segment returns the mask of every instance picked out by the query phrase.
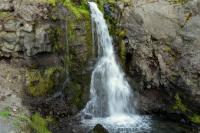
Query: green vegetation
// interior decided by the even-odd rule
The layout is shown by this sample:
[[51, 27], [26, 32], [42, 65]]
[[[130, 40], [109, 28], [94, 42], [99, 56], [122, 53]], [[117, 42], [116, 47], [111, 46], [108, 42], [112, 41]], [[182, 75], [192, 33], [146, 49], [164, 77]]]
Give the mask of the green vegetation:
[[58, 27], [54, 29], [52, 29], [49, 31], [51, 38], [51, 39], [53, 43], [53, 52], [58, 53], [65, 49], [65, 46], [67, 45], [62, 44], [64, 43], [60, 41], [60, 37], [62, 37], [63, 32], [62, 34], [63, 31], [64, 30], [59, 27]]
[[4, 117], [7, 118], [12, 114], [8, 111], [0, 111], [0, 117]]
[[81, 86], [79, 84], [75, 84], [74, 82], [73, 87], [74, 88], [72, 88], [74, 92], [74, 96], [72, 100], [74, 105], [77, 105], [75, 106], [80, 107], [82, 102], [81, 99], [82, 93]]
[[[56, 6], [57, 2], [58, 3], [64, 4], [62, 5], [64, 6], [75, 15], [77, 19], [86, 19], [84, 18], [88, 19], [90, 16], [88, 5], [88, 1], [86, 0], [80, 0], [79, 2], [75, 2], [72, 0], [39, 0], [37, 1], [48, 3], [52, 5], [52, 6]], [[121, 1], [126, 3], [130, 3], [130, 0], [95, 0], [97, 3], [100, 9], [103, 11], [103, 7], [105, 3], [108, 3], [113, 4], [118, 1]]]
[[70, 40], [74, 40], [75, 38], [75, 29], [74, 31], [75, 27], [75, 23], [72, 21], [68, 21], [67, 30], [68, 28], [68, 36]]
[[13, 19], [15, 17], [10, 13], [12, 12], [8, 12], [0, 11], [0, 20], [3, 20], [4, 22], [10, 19]]
[[75, 15], [77, 19], [85, 18], [89, 18], [90, 15], [88, 7], [86, 2], [84, 2], [80, 5], [76, 5], [75, 3], [71, 2], [71, 0], [64, 0], [63, 3], [63, 5]]
[[189, 111], [186, 106], [182, 103], [182, 101], [178, 93], [176, 93], [175, 98], [176, 101], [172, 108], [175, 110], [182, 111], [180, 112], [186, 113], [184, 112]]
[[35, 70], [31, 70], [27, 71], [26, 76], [27, 76], [28, 86], [28, 93], [33, 96], [40, 96], [45, 95], [45, 94], [53, 89], [55, 84], [55, 79], [56, 81], [55, 77], [56, 73], [60, 73], [62, 69], [63, 68], [57, 67], [53, 67], [49, 68], [44, 70], [45, 71], [40, 71], [36, 69]]
[[21, 130], [26, 131], [28, 127], [34, 130], [35, 132], [36, 133], [51, 133], [48, 129], [48, 124], [51, 122], [53, 122], [53, 119], [50, 117], [43, 118], [39, 113], [36, 113], [34, 114], [30, 117], [24, 114], [18, 113], [19, 114], [15, 114], [15, 113], [11, 115], [12, 112], [8, 110], [10, 110], [10, 108], [5, 108], [4, 111], [0, 111], [0, 117], [9, 118], [13, 118], [11, 119], [13, 123], [13, 124], [16, 128], [20, 128]]
[[51, 117], [43, 118], [39, 113], [35, 113], [37, 114], [34, 114], [31, 118], [30, 124], [31, 128], [35, 130], [36, 132], [37, 133], [51, 133], [48, 128], [48, 123], [52, 122], [53, 121]]
[[193, 111], [189, 109], [186, 107], [187, 106], [183, 104], [181, 99], [178, 92], [177, 94], [176, 92], [175, 99], [176, 100], [174, 105], [172, 107], [173, 110], [179, 111], [186, 116], [187, 120], [195, 124], [196, 124], [200, 125], [200, 115], [196, 114], [197, 113], [191, 112]]
[[0, 12], [0, 17], [8, 17], [9, 15], [9, 13], [7, 12]]
[[48, 2], [49, 3], [53, 6], [55, 6], [57, 2], [57, 0], [47, 0]]
[[193, 115], [189, 117], [190, 121], [196, 124], [199, 124], [200, 126], [200, 115], [194, 114]]
[[18, 128], [22, 128], [20, 129], [26, 130], [28, 129], [23, 129], [25, 127], [22, 127], [26, 124], [27, 126], [25, 128], [29, 127], [30, 128], [33, 130], [34, 130], [35, 133], [51, 133], [48, 128], [48, 124], [54, 120], [50, 117], [43, 118], [39, 113], [36, 113], [34, 114], [30, 117], [26, 116], [28, 115], [20, 114], [16, 115], [14, 121], [14, 125]]
[[121, 29], [119, 29], [115, 31], [114, 35], [118, 37], [118, 41], [119, 43], [118, 44], [119, 50], [118, 53], [119, 51], [119, 56], [123, 65], [125, 65], [126, 55], [126, 49], [124, 41], [125, 35], [126, 37], [126, 31]]

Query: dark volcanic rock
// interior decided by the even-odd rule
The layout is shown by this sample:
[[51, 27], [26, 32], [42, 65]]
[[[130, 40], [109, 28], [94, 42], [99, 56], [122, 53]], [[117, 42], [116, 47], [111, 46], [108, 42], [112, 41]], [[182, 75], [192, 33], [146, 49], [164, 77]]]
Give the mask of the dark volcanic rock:
[[102, 125], [98, 124], [88, 133], [109, 133]]
[[138, 107], [141, 112], [151, 112], [168, 111], [176, 107], [177, 99], [186, 108], [188, 112], [192, 112], [199, 113], [200, 101], [200, 58], [200, 30], [199, 1], [194, 0], [184, 3], [177, 3], [181, 6], [177, 6], [177, 5], [164, 0], [152, 1], [140, 0], [142, 1], [135, 1], [127, 7], [124, 6], [121, 21], [118, 25], [125, 33], [126, 49], [126, 63], [127, 73], [131, 78], [130, 83], [134, 86], [135, 90], [138, 95]]

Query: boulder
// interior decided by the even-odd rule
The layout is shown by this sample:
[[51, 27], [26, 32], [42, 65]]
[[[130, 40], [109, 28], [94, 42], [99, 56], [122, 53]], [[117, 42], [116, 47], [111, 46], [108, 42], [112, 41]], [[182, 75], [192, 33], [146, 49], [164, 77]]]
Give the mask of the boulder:
[[88, 133], [110, 133], [106, 130], [108, 129], [105, 129], [102, 125], [98, 124]]

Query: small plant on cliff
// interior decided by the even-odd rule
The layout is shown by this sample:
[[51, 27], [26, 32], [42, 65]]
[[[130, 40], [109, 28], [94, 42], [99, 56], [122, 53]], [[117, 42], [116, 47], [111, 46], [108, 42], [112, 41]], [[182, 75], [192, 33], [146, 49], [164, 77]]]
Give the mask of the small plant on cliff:
[[176, 110], [180, 111], [184, 113], [184, 112], [188, 111], [188, 110], [184, 104], [183, 104], [181, 99], [178, 93], [176, 93], [175, 98], [176, 101], [172, 108], [175, 110]]
[[196, 124], [200, 124], [200, 115], [194, 114], [193, 115], [189, 117], [190, 121], [191, 121]]

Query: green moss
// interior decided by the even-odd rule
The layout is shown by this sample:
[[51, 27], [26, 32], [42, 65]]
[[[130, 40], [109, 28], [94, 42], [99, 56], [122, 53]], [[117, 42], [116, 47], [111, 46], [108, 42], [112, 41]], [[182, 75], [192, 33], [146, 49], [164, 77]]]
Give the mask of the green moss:
[[173, 50], [168, 46], [166, 45], [164, 46], [163, 47], [163, 51], [169, 53]]
[[57, 0], [48, 0], [48, 3], [52, 5], [52, 6], [56, 6]]
[[0, 11], [0, 20], [6, 21], [10, 19], [13, 19], [14, 17], [15, 16], [11, 14], [13, 13], [9, 12]]
[[74, 40], [75, 38], [75, 30], [74, 32], [75, 27], [75, 23], [73, 21], [69, 21], [68, 24], [68, 28], [67, 26], [68, 32], [68, 36], [70, 40]]
[[62, 35], [63, 29], [60, 28], [62, 27], [57, 27], [53, 29], [50, 29], [48, 32], [50, 36], [50, 38], [53, 43], [53, 52], [58, 53], [64, 49], [65, 45], [64, 44], [60, 42], [60, 38]]
[[184, 113], [187, 111], [189, 111], [185, 105], [183, 104], [181, 99], [178, 93], [177, 92], [175, 96], [175, 100], [176, 100], [174, 105], [173, 105], [172, 109], [183, 112]]
[[87, 51], [87, 57], [88, 59], [92, 57], [94, 55], [93, 50], [93, 43], [92, 32], [91, 27], [92, 29], [91, 25], [91, 21], [89, 20], [87, 21], [86, 22], [86, 32], [87, 30], [86, 35], [86, 39], [87, 49], [88, 53]]
[[82, 90], [80, 84], [77, 83], [72, 81], [71, 83], [70, 81], [69, 87], [67, 91], [72, 93], [70, 93], [71, 95], [71, 99], [70, 100], [73, 106], [77, 106], [75, 107], [80, 108], [83, 106], [82, 95], [83, 95]]
[[53, 67], [49, 68], [43, 71], [35, 70], [31, 70], [27, 71], [26, 75], [28, 83], [28, 93], [33, 96], [40, 96], [45, 95], [45, 94], [53, 89], [55, 84], [55, 75], [56, 73], [61, 71], [61, 68], [57, 67]]
[[123, 40], [120, 40], [119, 45], [119, 56], [122, 64], [125, 65], [126, 55], [126, 48]]
[[0, 17], [8, 17], [9, 15], [9, 13], [7, 12], [0, 12]]
[[44, 118], [38, 113], [34, 114], [31, 118], [31, 120], [30, 125], [32, 129], [36, 131], [36, 133], [51, 133], [48, 128], [48, 123], [52, 122], [53, 121], [50, 117]]
[[194, 114], [193, 115], [189, 117], [190, 121], [196, 124], [199, 124], [200, 126], [200, 115]]
[[89, 18], [90, 15], [88, 7], [86, 2], [84, 2], [84, 3], [80, 5], [76, 5], [70, 0], [64, 0], [63, 3], [63, 5], [75, 15], [77, 19], [86, 18], [84, 17]]
[[7, 118], [12, 114], [8, 111], [0, 111], [0, 117], [4, 117]]

